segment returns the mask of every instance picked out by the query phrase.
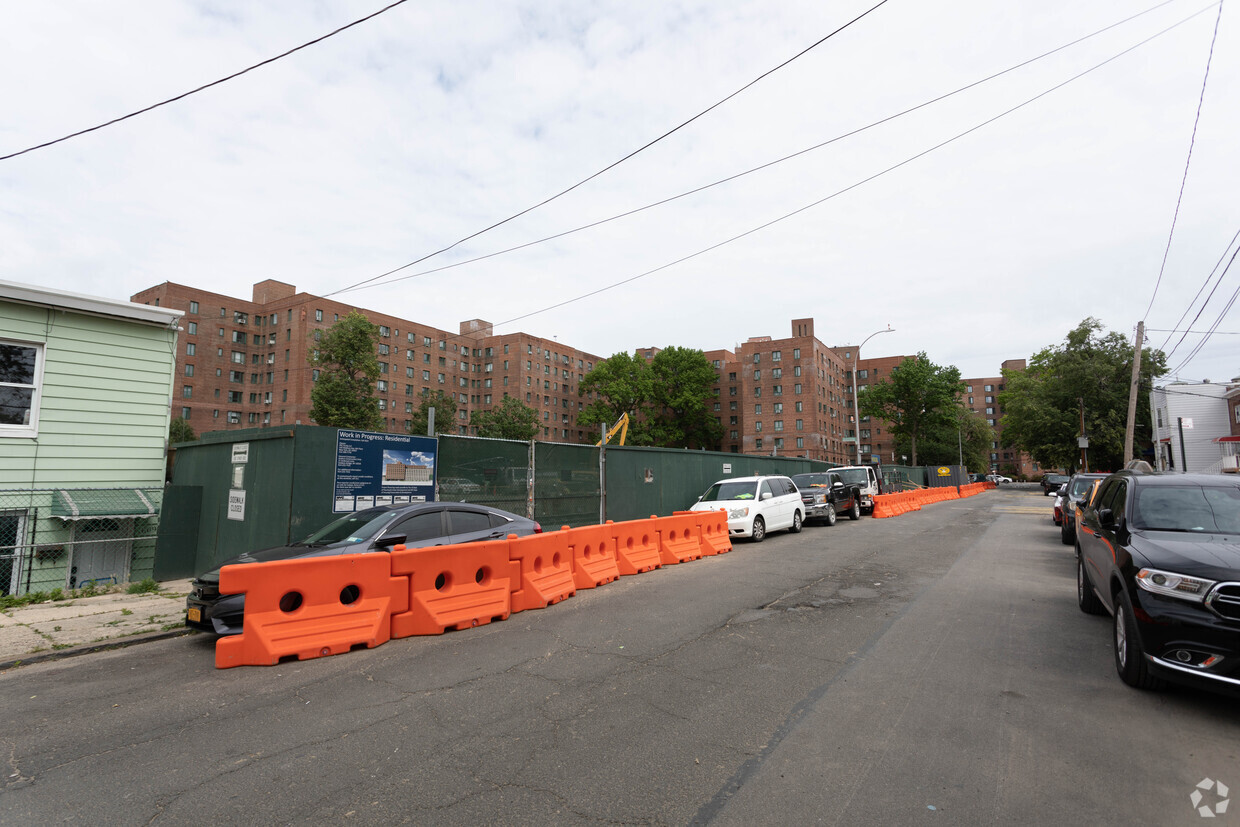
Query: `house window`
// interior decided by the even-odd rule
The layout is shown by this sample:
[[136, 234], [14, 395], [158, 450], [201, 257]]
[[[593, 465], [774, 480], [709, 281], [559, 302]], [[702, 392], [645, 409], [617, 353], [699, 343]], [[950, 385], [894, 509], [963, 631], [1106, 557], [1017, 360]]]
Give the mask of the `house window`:
[[43, 367], [43, 346], [39, 344], [0, 340], [0, 436], [36, 436], [41, 383]]
[[199, 305], [197, 301], [190, 301], [189, 306], [189, 312], [193, 314], [199, 314]]

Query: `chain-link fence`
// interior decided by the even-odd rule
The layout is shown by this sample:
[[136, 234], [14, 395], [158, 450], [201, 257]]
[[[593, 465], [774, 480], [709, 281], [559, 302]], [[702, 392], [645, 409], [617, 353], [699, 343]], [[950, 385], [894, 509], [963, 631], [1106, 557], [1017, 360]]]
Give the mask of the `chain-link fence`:
[[58, 489], [0, 489], [0, 594], [9, 595], [127, 582], [152, 576], [157, 524], [163, 493], [162, 488], [62, 488]]

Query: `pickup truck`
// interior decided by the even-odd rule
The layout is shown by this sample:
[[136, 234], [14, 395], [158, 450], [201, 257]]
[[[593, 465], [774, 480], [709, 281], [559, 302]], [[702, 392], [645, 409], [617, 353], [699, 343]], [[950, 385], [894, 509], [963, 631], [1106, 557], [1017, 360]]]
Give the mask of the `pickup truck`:
[[856, 466], [843, 466], [831, 468], [831, 472], [838, 473], [845, 485], [856, 486], [859, 490], [861, 512], [868, 514], [872, 513], [874, 506], [874, 496], [883, 493], [881, 487], [881, 479], [874, 467], [863, 465]]
[[859, 519], [861, 512], [861, 498], [858, 486], [845, 483], [841, 476], [835, 469], [823, 472], [813, 472], [794, 475], [792, 479], [800, 492], [805, 514], [805, 521], [820, 520], [830, 527], [836, 523], [837, 515], [845, 513], [853, 520]]

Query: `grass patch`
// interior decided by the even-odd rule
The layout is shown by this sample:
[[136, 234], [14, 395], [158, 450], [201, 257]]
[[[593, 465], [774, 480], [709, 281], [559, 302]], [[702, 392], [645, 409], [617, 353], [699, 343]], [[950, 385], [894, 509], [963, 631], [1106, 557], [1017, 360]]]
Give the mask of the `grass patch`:
[[141, 581], [129, 584], [127, 591], [128, 594], [139, 594], [158, 593], [160, 589], [158, 582], [151, 578], [146, 578]]
[[122, 608], [120, 613], [124, 616], [128, 616], [133, 614], [133, 610], [126, 608]]

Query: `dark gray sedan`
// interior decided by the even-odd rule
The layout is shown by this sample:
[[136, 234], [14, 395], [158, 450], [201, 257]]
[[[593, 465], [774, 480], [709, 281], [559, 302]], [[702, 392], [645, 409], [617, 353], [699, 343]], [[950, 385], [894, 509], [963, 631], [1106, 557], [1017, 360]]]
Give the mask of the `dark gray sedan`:
[[430, 502], [376, 507], [344, 515], [297, 543], [245, 553], [225, 561], [220, 566], [195, 578], [187, 599], [187, 627], [222, 635], [240, 634], [243, 629], [244, 594], [219, 594], [220, 568], [225, 565], [388, 551], [394, 546], [419, 547], [454, 544], [542, 533], [540, 523], [512, 513], [480, 505], [454, 502]]

